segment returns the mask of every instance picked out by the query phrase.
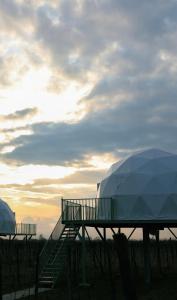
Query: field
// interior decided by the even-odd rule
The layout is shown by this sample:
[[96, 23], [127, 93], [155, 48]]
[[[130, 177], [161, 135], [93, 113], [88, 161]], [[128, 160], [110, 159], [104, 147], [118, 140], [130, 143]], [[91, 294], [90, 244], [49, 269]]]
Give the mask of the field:
[[[86, 246], [86, 276], [87, 286], [82, 286], [81, 246], [80, 242], [74, 242], [68, 249], [68, 258], [63, 275], [58, 284], [58, 288], [53, 291], [49, 291], [38, 295], [39, 300], [47, 299], [74, 300], [88, 299], [93, 300], [107, 300], [124, 299], [117, 252], [115, 248], [114, 242], [110, 240], [105, 243], [98, 240], [87, 241]], [[160, 251], [161, 265], [157, 258], [157, 248], [155, 243], [152, 239], [151, 244], [151, 262], [152, 280], [149, 286], [145, 285], [144, 280], [144, 272], [143, 245], [141, 241], [133, 241], [129, 242], [129, 255], [131, 263], [131, 268], [137, 293], [139, 299], [153, 300], [158, 299], [165, 300], [177, 300], [177, 242], [172, 240], [160, 242]], [[45, 241], [40, 240], [22, 241], [15, 240], [13, 241], [0, 239], [1, 259], [0, 267], [1, 275], [1, 286], [2, 294], [13, 291], [29, 287], [35, 285], [37, 257]], [[35, 299], [34, 296], [29, 296], [28, 299]]]

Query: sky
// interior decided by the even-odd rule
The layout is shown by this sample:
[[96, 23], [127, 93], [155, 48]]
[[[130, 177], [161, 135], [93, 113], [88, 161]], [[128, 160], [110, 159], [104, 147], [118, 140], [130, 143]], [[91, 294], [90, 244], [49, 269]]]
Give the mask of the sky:
[[0, 197], [6, 201], [16, 213], [17, 222], [38, 223], [38, 232], [48, 236], [60, 214], [60, 198], [96, 197], [96, 183], [100, 181], [111, 164], [125, 157], [132, 152], [149, 148], [160, 148], [177, 153], [177, 0], [171, 0], [67, 0], [0, 0], [0, 176]]

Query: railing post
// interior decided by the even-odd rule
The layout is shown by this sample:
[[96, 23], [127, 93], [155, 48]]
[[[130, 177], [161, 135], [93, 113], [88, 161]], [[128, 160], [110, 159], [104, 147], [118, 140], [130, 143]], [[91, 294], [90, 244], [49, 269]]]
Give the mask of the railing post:
[[110, 198], [111, 205], [110, 203], [111, 207], [110, 205], [111, 213], [111, 221], [113, 218], [113, 205], [112, 200], [114, 199]]
[[64, 218], [63, 213], [63, 197], [61, 197], [61, 210], [62, 222]]
[[69, 220], [68, 219], [68, 201], [66, 201], [65, 209], [66, 213], [66, 216], [65, 221]]
[[96, 197], [95, 199], [95, 212], [94, 217], [96, 218], [94, 218], [96, 221], [97, 217], [98, 203], [97, 204], [98, 201]]

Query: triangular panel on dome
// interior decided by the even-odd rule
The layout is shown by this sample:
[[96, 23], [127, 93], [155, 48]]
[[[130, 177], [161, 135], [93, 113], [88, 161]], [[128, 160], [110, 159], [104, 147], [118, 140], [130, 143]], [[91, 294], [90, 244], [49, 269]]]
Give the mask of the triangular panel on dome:
[[130, 213], [130, 219], [135, 220], [141, 220], [152, 219], [154, 218], [154, 214], [152, 210], [149, 206], [147, 202], [142, 198], [144, 197], [139, 196], [136, 201]]
[[163, 188], [161, 188], [161, 190], [169, 194], [174, 193], [176, 193], [177, 191], [177, 170], [176, 172], [172, 171], [172, 172], [160, 174], [157, 177], [157, 178], [159, 182]]
[[135, 157], [137, 156], [148, 159], [153, 159], [163, 157], [168, 157], [172, 155], [172, 154], [166, 151], [164, 151], [160, 149], [152, 148], [153, 149], [148, 149], [143, 151], [139, 151], [136, 155], [136, 153], [132, 156]]
[[112, 203], [112, 219], [129, 220], [130, 216], [130, 213], [135, 204], [135, 203], [137, 200], [137, 196], [133, 195], [122, 195], [118, 196], [113, 196]]
[[169, 188], [167, 184], [162, 184], [164, 183], [160, 180], [163, 179], [158, 176], [155, 176], [151, 178], [151, 179], [144, 188], [142, 192], [144, 194], [157, 194], [155, 195], [162, 194], [168, 194], [169, 192]]
[[128, 194], [132, 195], [135, 194], [141, 194], [143, 190], [147, 185], [151, 179], [152, 178], [148, 175], [144, 174], [133, 173], [130, 173], [127, 177], [122, 184], [119, 185], [119, 189], [117, 191], [119, 195]]
[[148, 203], [149, 206], [153, 212], [154, 217], [157, 219], [158, 219], [160, 215], [160, 211], [163, 206], [164, 206], [167, 196], [166, 194], [143, 194], [142, 196], [145, 202]]
[[[129, 158], [125, 161], [119, 166], [118, 171], [120, 173], [130, 173], [135, 171], [139, 168], [141, 167], [149, 161], [148, 159], [141, 157], [136, 156], [138, 157], [134, 158], [136, 157], [131, 157]], [[115, 169], [114, 172], [115, 173], [117, 173]]]
[[104, 197], [109, 197], [110, 194], [116, 194], [117, 191], [120, 184], [120, 183], [116, 175], [112, 174], [109, 178], [109, 180], [106, 179], [104, 182], [104, 187], [102, 187], [102, 190], [104, 194]]
[[169, 172], [171, 171], [170, 167], [166, 166], [161, 162], [158, 161], [158, 159], [152, 159], [149, 161], [145, 163], [147, 164], [145, 164], [137, 170], [139, 173], [155, 175], [156, 174], [160, 174], [165, 172]]
[[161, 157], [157, 158], [157, 161], [165, 167], [163, 168], [168, 168], [166, 169], [171, 171], [169, 172], [176, 171], [177, 171], [177, 155], [173, 154], [174, 155], [170, 155], [167, 157]]
[[160, 211], [159, 216], [160, 214], [160, 218], [165, 219], [170, 219], [168, 220], [175, 219], [177, 218], [177, 194], [172, 194], [174, 195], [169, 195], [166, 199], [164, 204]]

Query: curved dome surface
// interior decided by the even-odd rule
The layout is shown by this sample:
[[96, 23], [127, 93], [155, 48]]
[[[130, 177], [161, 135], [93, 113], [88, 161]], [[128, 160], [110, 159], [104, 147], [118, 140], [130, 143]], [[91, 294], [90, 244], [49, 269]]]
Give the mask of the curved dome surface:
[[16, 223], [15, 219], [15, 215], [6, 202], [4, 202], [1, 198], [0, 200], [0, 235], [3, 234], [11, 234], [15, 233], [15, 227]]
[[177, 219], [177, 155], [156, 149], [152, 149], [134, 154], [125, 160], [114, 164], [110, 169], [105, 179], [100, 184], [97, 196], [99, 198], [103, 197], [112, 198], [112, 200], [106, 199], [99, 200], [99, 217], [104, 219], [131, 220], [173, 220]]

